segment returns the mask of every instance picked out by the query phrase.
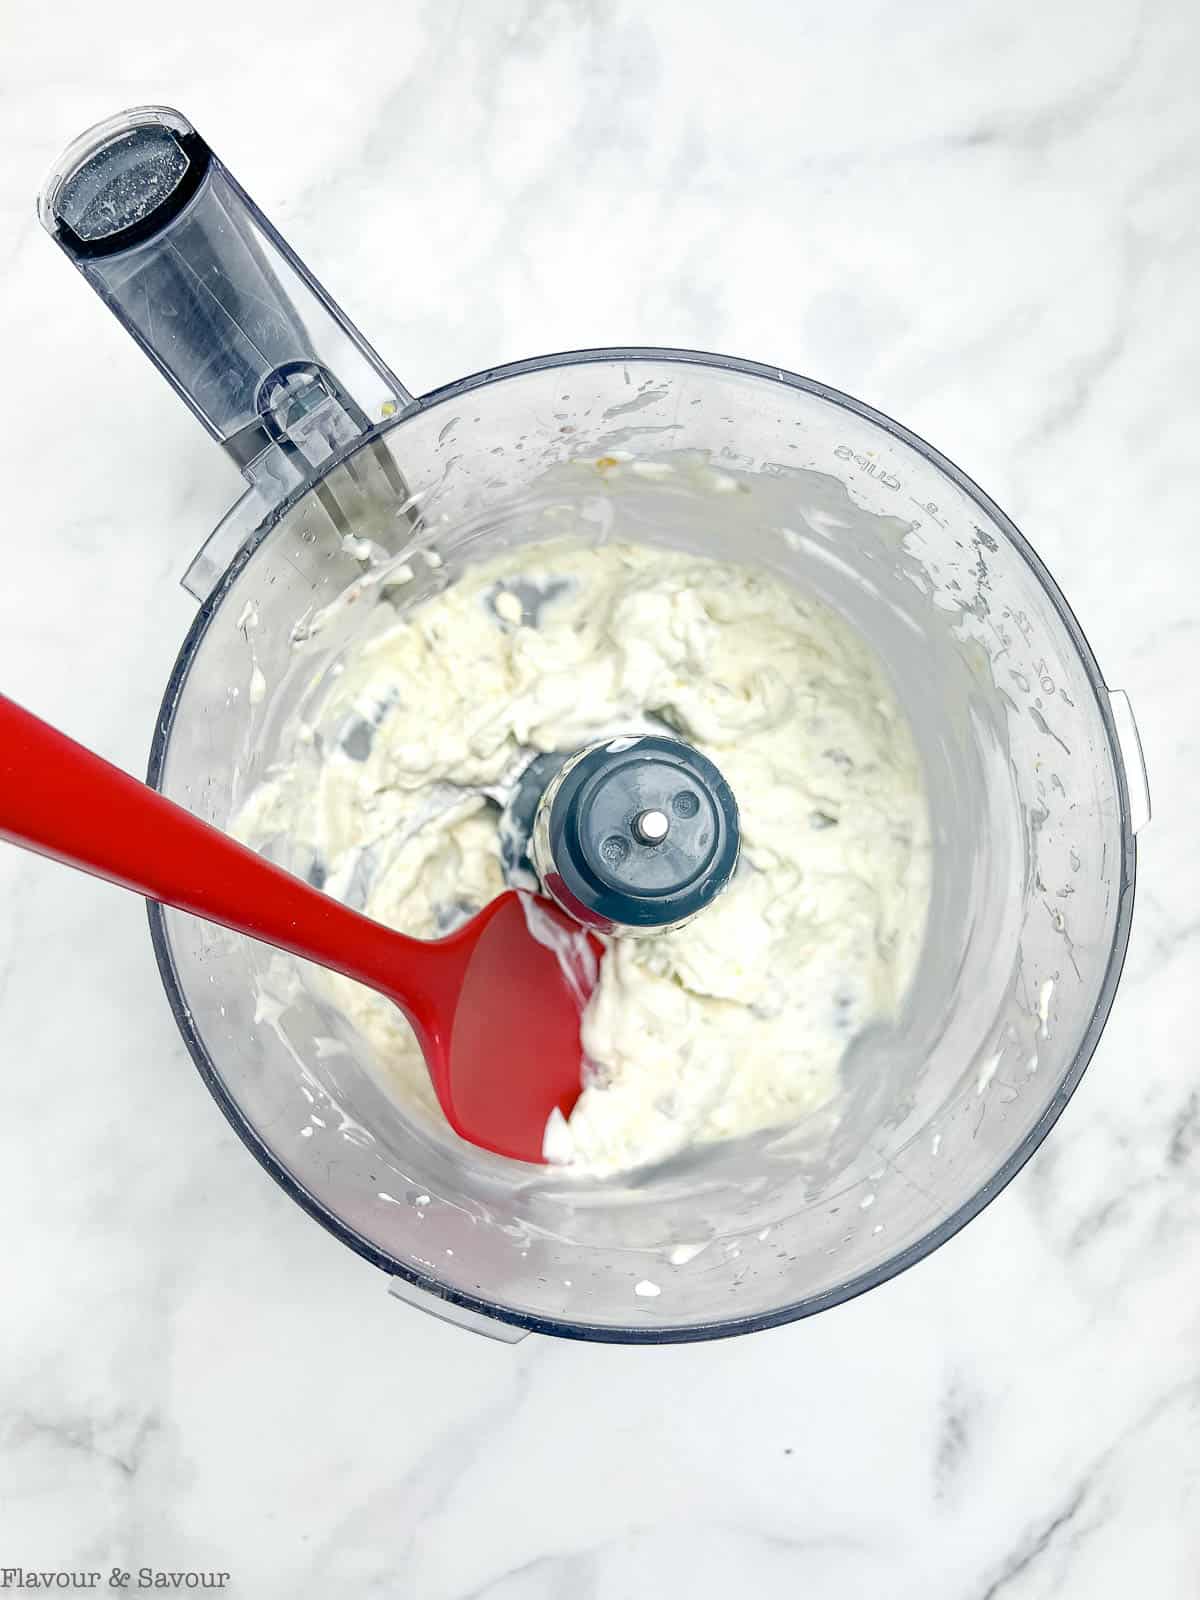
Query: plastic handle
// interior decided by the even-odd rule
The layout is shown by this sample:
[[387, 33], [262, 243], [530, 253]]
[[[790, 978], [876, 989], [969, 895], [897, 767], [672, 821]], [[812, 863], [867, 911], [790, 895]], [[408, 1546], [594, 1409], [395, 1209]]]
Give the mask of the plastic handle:
[[461, 958], [454, 941], [428, 942], [408, 938], [353, 911], [277, 867], [0, 695], [0, 837], [179, 909], [253, 937], [387, 992], [425, 1034], [453, 990]]
[[1130, 701], [1125, 691], [1109, 690], [1109, 699], [1125, 774], [1129, 805], [1131, 831], [1136, 834], [1151, 821], [1152, 811], [1148, 778], [1140, 736]]
[[43, 225], [213, 436], [222, 443], [248, 477], [259, 479], [254, 463], [282, 451], [300, 456], [309, 470], [385, 416], [412, 403], [410, 395], [180, 112], [153, 106], [129, 110], [89, 130], [63, 154], [38, 200]]

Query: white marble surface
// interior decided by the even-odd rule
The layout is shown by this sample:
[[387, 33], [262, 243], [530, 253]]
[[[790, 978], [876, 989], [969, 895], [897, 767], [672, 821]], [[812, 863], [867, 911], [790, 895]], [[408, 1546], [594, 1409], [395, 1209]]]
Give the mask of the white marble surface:
[[821, 377], [906, 420], [984, 483], [1032, 538], [1074, 603], [1111, 683], [1128, 689], [1140, 719], [1155, 795], [1127, 973], [1101, 1049], [1050, 1145], [978, 1221], [915, 1271], [841, 1310], [754, 1339], [648, 1351], [529, 1340], [514, 1350], [439, 1325], [386, 1298], [383, 1279], [306, 1219], [249, 1159], [197, 1081], [158, 987], [140, 904], [35, 858], [0, 850], [0, 1217], [0, 1567], [227, 1569], [236, 1596], [531, 1600], [730, 1594], [1099, 1600], [1200, 1595], [1200, 1079], [1194, 1006], [1199, 942], [1196, 446], [1200, 17], [1193, 0], [973, 0], [830, 6], [774, 0], [637, 5], [629, 0], [208, 4], [202, 28], [185, 8], [0, 0], [0, 338], [4, 352], [0, 687], [133, 769], [143, 770], [153, 715], [192, 605], [175, 581], [236, 487], [237, 478], [35, 226], [31, 199], [50, 160], [86, 124], [127, 104], [164, 98], [185, 109], [417, 392], [480, 366], [548, 349], [614, 342], [696, 345], [755, 356]]

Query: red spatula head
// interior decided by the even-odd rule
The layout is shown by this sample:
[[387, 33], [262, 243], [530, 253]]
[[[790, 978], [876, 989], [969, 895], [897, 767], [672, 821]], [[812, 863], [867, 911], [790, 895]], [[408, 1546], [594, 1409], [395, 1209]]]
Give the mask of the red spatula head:
[[464, 1139], [511, 1158], [540, 1163], [546, 1121], [555, 1108], [568, 1116], [580, 1093], [582, 1075], [581, 1014], [597, 978], [602, 945], [549, 901], [507, 891], [440, 945], [456, 947], [463, 961], [444, 997], [438, 996], [434, 1026], [429, 1028], [407, 1008], [418, 1029], [437, 1096], [451, 1125]]

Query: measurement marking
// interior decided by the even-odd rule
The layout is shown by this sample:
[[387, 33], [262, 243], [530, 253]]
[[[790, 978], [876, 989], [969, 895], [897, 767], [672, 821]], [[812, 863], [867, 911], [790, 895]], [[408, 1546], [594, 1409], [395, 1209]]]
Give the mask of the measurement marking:
[[947, 525], [946, 519], [940, 516], [938, 507], [934, 502], [923, 503], [910, 496], [910, 501], [926, 514], [944, 530]]

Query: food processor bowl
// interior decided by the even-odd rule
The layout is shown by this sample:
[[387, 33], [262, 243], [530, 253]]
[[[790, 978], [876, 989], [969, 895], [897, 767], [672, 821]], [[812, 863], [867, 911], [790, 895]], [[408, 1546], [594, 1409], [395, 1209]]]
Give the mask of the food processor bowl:
[[[256, 437], [273, 469], [245, 454], [259, 399], [237, 423], [251, 491], [196, 560], [184, 581], [201, 604], [167, 688], [152, 747], [150, 782], [221, 828], [283, 757], [283, 733], [321, 694], [343, 651], [497, 552], [565, 534], [594, 542], [627, 537], [758, 567], [826, 601], [871, 642], [911, 723], [928, 786], [933, 857], [932, 895], [923, 955], [899, 1015], [851, 1044], [837, 1101], [798, 1126], [711, 1146], [618, 1178], [596, 1179], [507, 1161], [459, 1141], [437, 1117], [400, 1105], [387, 1093], [385, 1069], [299, 963], [235, 934], [152, 905], [149, 916], [159, 968], [180, 1029], [204, 1080], [248, 1147], [301, 1206], [388, 1276], [400, 1297], [504, 1339], [530, 1331], [625, 1342], [703, 1339], [768, 1327], [830, 1306], [887, 1279], [949, 1237], [999, 1192], [1047, 1134], [1084, 1071], [1110, 1008], [1130, 931], [1137, 829], [1150, 815], [1136, 732], [1124, 697], [1109, 691], [1065, 599], [1018, 530], [966, 476], [915, 435], [858, 401], [775, 367], [683, 350], [584, 350], [492, 369], [412, 400], [356, 333], [349, 345], [383, 387], [363, 407], [325, 358], [285, 350], [315, 373], [317, 406], [340, 420], [317, 447], [291, 441], [289, 417]], [[318, 285], [298, 323], [302, 346], [315, 344], [314, 320], [340, 315]], [[703, 517], [682, 484], [699, 461], [715, 491]], [[279, 416], [269, 350], [257, 384]], [[253, 211], [249, 238], [287, 249]]]

